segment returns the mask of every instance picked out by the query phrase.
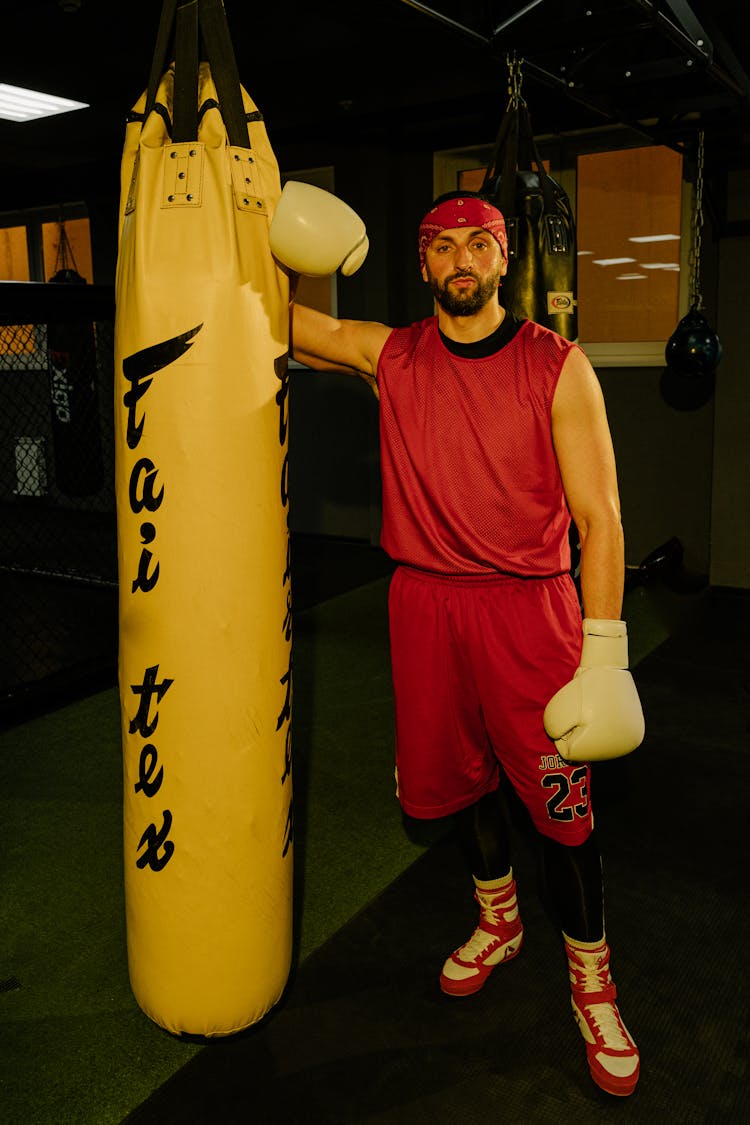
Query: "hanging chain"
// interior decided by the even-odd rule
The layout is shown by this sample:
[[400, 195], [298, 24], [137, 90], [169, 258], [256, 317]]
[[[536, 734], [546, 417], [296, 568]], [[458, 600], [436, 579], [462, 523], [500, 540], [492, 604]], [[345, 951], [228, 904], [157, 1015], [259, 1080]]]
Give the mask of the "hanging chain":
[[61, 216], [58, 223], [59, 239], [57, 247], [55, 266], [55, 272], [62, 270], [71, 269], [75, 272], [77, 272], [76, 264], [71, 244], [67, 234], [64, 218]]
[[523, 98], [521, 92], [523, 78], [522, 71], [522, 66], [523, 60], [516, 57], [515, 53], [511, 56], [506, 56], [508, 71], [508, 85], [509, 107], [516, 110], [523, 102]]
[[704, 133], [702, 129], [698, 131], [697, 156], [697, 163], [693, 205], [691, 240], [691, 245], [688, 258], [690, 278], [689, 283], [689, 298], [690, 308], [700, 312], [703, 307], [703, 303], [700, 285], [701, 251], [703, 219], [703, 185], [704, 163]]

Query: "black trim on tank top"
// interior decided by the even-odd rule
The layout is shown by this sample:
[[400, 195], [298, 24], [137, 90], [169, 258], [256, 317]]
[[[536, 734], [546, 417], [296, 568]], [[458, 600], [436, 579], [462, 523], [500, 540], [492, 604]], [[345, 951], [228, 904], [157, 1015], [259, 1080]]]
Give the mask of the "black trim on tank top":
[[507, 310], [504, 319], [495, 331], [483, 339], [469, 343], [461, 343], [446, 337], [438, 328], [440, 339], [450, 352], [462, 358], [475, 359], [485, 358], [496, 353], [511, 341], [520, 329], [525, 320], [516, 317]]

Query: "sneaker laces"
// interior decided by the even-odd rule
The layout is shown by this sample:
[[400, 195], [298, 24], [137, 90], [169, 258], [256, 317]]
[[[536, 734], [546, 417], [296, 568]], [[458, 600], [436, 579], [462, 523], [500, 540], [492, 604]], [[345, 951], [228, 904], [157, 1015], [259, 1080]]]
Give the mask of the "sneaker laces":
[[513, 920], [518, 912], [518, 906], [514, 884], [500, 893], [490, 894], [476, 890], [475, 898], [480, 908], [481, 919], [489, 922], [494, 925], [501, 925]]
[[587, 1014], [590, 1018], [598, 1037], [606, 1047], [612, 1050], [625, 1051], [631, 1050], [632, 1045], [625, 1032], [617, 1010], [613, 1003], [597, 1003], [585, 1005]]
[[501, 928], [511, 923], [518, 914], [518, 906], [513, 893], [507, 898], [496, 895], [491, 896], [477, 892], [476, 897], [480, 907], [480, 923], [470, 938], [457, 952], [464, 958], [468, 960], [476, 959], [487, 950], [490, 945], [502, 941], [502, 936], [484, 928], [484, 925]]
[[575, 991], [589, 994], [606, 993], [612, 988], [612, 982], [608, 970], [608, 966], [598, 969], [581, 970], [576, 966], [574, 971], [571, 971], [570, 976], [571, 983]]
[[503, 904], [500, 902], [491, 903], [480, 900], [480, 924], [483, 921], [495, 926], [503, 924], [506, 920], [502, 915]]
[[609, 955], [605, 953], [597, 957], [593, 964], [590, 960], [575, 955], [575, 951], [571, 951], [572, 955], [569, 960], [569, 974], [571, 985], [575, 991], [591, 994], [607, 993], [614, 988], [609, 969]]
[[467, 942], [462, 946], [458, 952], [463, 960], [476, 960], [484, 953], [491, 944], [500, 941], [497, 935], [491, 933], [478, 927]]

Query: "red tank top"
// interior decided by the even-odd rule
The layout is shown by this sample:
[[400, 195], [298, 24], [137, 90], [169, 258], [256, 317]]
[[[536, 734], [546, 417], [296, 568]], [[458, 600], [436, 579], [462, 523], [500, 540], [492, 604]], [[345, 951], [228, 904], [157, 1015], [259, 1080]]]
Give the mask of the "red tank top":
[[381, 546], [396, 561], [443, 574], [509, 574], [525, 576], [552, 576], [570, 569], [569, 527], [570, 520], [552, 440], [551, 405], [561, 369], [572, 347], [577, 346], [532, 321], [524, 321], [514, 336], [492, 356], [478, 359], [462, 358], [450, 352], [439, 336], [436, 316], [391, 332], [381, 354], [378, 371], [383, 519]]

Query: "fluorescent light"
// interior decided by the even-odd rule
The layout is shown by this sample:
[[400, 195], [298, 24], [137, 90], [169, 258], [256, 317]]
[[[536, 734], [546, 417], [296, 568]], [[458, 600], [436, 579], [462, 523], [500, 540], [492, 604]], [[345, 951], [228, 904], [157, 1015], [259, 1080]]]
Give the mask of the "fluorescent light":
[[638, 236], [630, 236], [627, 240], [637, 243], [645, 243], [671, 241], [680, 241], [680, 235], [674, 234], [658, 234], [660, 235]]
[[636, 261], [636, 259], [628, 257], [619, 257], [621, 258], [601, 259], [594, 259], [593, 263], [602, 266], [628, 264]]
[[616, 277], [616, 280], [643, 280], [647, 279], [645, 274], [635, 273], [629, 273], [625, 274], [621, 274]]
[[675, 263], [660, 263], [656, 262], [652, 263], [641, 262], [640, 265], [642, 269], [650, 270], [679, 271], [679, 264]]
[[0, 82], [0, 118], [16, 122], [24, 122], [88, 107], [87, 103], [80, 102], [6, 84]]

